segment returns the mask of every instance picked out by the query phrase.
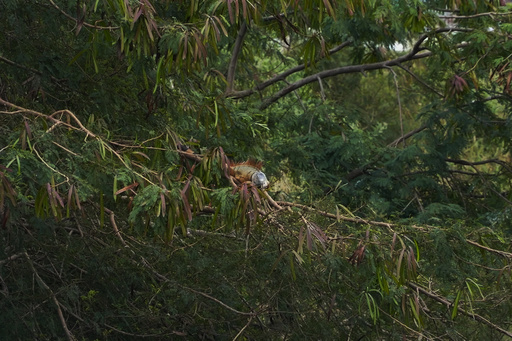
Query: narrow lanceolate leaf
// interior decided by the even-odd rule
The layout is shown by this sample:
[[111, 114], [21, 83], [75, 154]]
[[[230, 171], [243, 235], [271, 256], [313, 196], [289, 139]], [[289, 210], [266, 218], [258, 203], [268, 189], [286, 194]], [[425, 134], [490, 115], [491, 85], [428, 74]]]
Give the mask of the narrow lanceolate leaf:
[[[290, 264], [290, 268], [292, 276], [293, 281], [296, 281], [296, 276], [294, 263], [292, 254], [290, 254], [289, 260]], [[294, 251], [292, 251], [294, 255], [298, 258], [303, 259]]]
[[72, 205], [72, 200], [74, 185], [70, 185], [68, 192], [67, 200], [66, 205], [66, 216], [68, 219], [70, 215], [71, 203]]
[[190, 176], [187, 181], [184, 187], [180, 192], [180, 195], [182, 199], [183, 204], [183, 208], [186, 214], [188, 220], [191, 221], [192, 219], [192, 211], [186, 194], [190, 185], [191, 177], [193, 176]]
[[419, 312], [419, 303], [418, 298], [415, 294], [415, 298], [414, 302], [412, 298], [409, 298], [409, 302], [411, 307], [411, 310], [418, 326], [421, 326], [421, 320]]
[[166, 233], [167, 235], [167, 241], [171, 241], [173, 239], [176, 223], [175, 215], [176, 209], [177, 208], [172, 205], [170, 205], [168, 213], [167, 229]]
[[457, 294], [457, 296], [453, 304], [453, 308], [451, 316], [452, 321], [457, 316], [458, 310], [458, 306], [460, 298], [462, 294], [462, 290], [459, 290]]
[[50, 183], [47, 183], [46, 187], [48, 195], [48, 198], [50, 203], [50, 207], [55, 218], [56, 217], [57, 217], [57, 207], [56, 201], [53, 195], [51, 185]]
[[335, 13], [331, 4], [329, 0], [323, 0], [323, 2], [328, 14], [335, 19]]
[[135, 182], [131, 184], [127, 186], [126, 186], [119, 190], [114, 193], [114, 195], [118, 195], [126, 191], [131, 190], [137, 187], [140, 184], [137, 182]]
[[104, 208], [104, 202], [103, 193], [104, 192], [100, 191], [99, 200], [100, 198], [100, 227], [103, 228], [104, 224], [104, 218], [105, 213]]
[[160, 193], [161, 205], [162, 212], [162, 216], [166, 217], [165, 216], [166, 212], [166, 202], [165, 197], [163, 193]]
[[[230, 21], [233, 25], [235, 22], [233, 12], [233, 10], [231, 4], [234, 1], [232, 0], [227, 0], [228, 13], [229, 15]], [[234, 0], [236, 1], [238, 0]]]
[[302, 226], [299, 232], [298, 243], [297, 253], [302, 254], [303, 252], [303, 246], [305, 238], [304, 237], [304, 226]]
[[391, 246], [390, 251], [390, 256], [392, 256], [394, 248], [396, 242], [397, 234], [398, 233], [394, 232]]
[[74, 191], [75, 197], [75, 202], [79, 210], [81, 211], [81, 206], [79, 197], [78, 192], [76, 189], [76, 187]]

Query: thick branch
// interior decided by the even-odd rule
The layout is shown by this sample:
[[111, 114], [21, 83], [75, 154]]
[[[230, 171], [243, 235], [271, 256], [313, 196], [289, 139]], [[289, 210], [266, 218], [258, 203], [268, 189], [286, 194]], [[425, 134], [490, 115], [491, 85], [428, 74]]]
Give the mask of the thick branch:
[[[272, 78], [262, 83], [258, 84], [255, 88], [241, 91], [237, 91], [230, 94], [229, 93], [229, 97], [236, 99], [247, 97], [268, 87], [280, 81], [284, 81], [287, 77], [297, 72], [303, 71], [306, 67], [306, 63], [301, 65], [299, 65], [279, 74]], [[351, 45], [352, 43], [351, 41], [347, 41], [331, 49], [326, 55], [331, 55], [341, 50], [345, 47]], [[324, 58], [320, 58], [316, 61], [323, 59]]]
[[473, 162], [468, 161], [464, 160], [448, 159], [446, 159], [446, 162], [474, 167], [475, 166], [482, 165], [490, 163], [493, 163], [498, 164], [505, 168], [508, 172], [512, 173], [512, 169], [510, 165], [506, 162], [498, 159], [492, 159]]
[[233, 50], [232, 56], [228, 67], [227, 78], [227, 84], [226, 93], [229, 94], [233, 92], [234, 86], [234, 80], [236, 71], [236, 67], [238, 59], [239, 54], [242, 48], [242, 44], [247, 30], [247, 26], [244, 20], [242, 23], [237, 36]]
[[[307, 84], [318, 81], [319, 77], [321, 79], [336, 76], [342, 74], [363, 72], [398, 66], [405, 62], [429, 57], [433, 54], [430, 51], [418, 53], [422, 51], [421, 44], [433, 34], [434, 34], [458, 31], [463, 32], [469, 32], [470, 30], [462, 28], [440, 28], [433, 32], [430, 32], [421, 36], [416, 42], [407, 54], [391, 60], [368, 64], [358, 65], [351, 65], [322, 71], [304, 78], [296, 82], [290, 84], [265, 100], [260, 107], [262, 111], [277, 101], [291, 92]], [[460, 48], [468, 45], [464, 43], [458, 46]]]
[[349, 73], [362, 73], [366, 71], [376, 70], [396, 66], [402, 63], [412, 60], [424, 58], [431, 56], [432, 52], [423, 52], [425, 53], [409, 55], [409, 54], [403, 56], [392, 60], [368, 64], [358, 65], [350, 65], [328, 70], [325, 70], [309, 76], [297, 81], [282, 89], [264, 101], [260, 107], [261, 111], [267, 108], [272, 104], [276, 102], [281, 98], [293, 91], [303, 86], [313, 82], [317, 82], [319, 77], [321, 79]]

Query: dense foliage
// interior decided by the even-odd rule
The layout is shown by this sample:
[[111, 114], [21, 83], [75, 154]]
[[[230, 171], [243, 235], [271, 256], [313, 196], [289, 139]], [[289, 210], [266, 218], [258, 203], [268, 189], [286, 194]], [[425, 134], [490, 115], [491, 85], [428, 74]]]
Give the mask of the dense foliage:
[[[0, 0], [0, 311], [0, 339], [191, 339], [464, 340], [507, 339], [512, 337], [511, 247], [512, 227], [511, 91], [512, 7], [504, 1], [336, 0], [272, 1], [222, 0], [190, 1], [114, 0]], [[261, 160], [272, 185], [267, 191], [236, 181], [229, 174], [230, 161]]]

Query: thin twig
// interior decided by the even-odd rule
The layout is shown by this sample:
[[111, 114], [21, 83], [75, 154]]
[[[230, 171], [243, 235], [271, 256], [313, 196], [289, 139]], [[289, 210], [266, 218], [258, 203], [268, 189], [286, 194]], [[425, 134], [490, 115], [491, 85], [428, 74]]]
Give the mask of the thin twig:
[[[49, 0], [49, 1], [53, 6], [55, 8], [62, 14], [67, 18], [75, 22], [76, 25], [78, 25], [79, 19], [75, 18], [68, 14], [57, 5], [53, 0]], [[116, 30], [120, 28], [116, 26], [98, 26], [96, 25], [83, 22], [83, 26], [85, 26], [91, 28], [102, 30]]]
[[[473, 319], [486, 325], [507, 336], [512, 337], [512, 333], [502, 328], [486, 319], [480, 315], [467, 311], [459, 306], [458, 308], [458, 312]], [[444, 305], [449, 308], [453, 306], [453, 302], [451, 302], [447, 299], [428, 290], [413, 282], [408, 282], [407, 284], [410, 288], [427, 296]]]
[[76, 341], [76, 339], [68, 328], [60, 306], [60, 302], [57, 300], [56, 296], [49, 286], [45, 283], [39, 275], [33, 264], [31, 259], [26, 251], [23, 252], [31, 269], [37, 281], [50, 295], [52, 299], [56, 306], [58, 315], [62, 326], [64, 330], [69, 341]]
[[[366, 224], [386, 227], [393, 231], [393, 227], [396, 227], [396, 224], [377, 221], [368, 220], [360, 218], [353, 218], [334, 214], [319, 210], [305, 205], [295, 203], [280, 201], [275, 202], [281, 206], [287, 206], [300, 208], [304, 210], [312, 211], [323, 216], [333, 219], [337, 219], [350, 222], [361, 224]], [[420, 228], [415, 226], [414, 226], [416, 228]]]
[[393, 75], [396, 91], [398, 104], [399, 110], [399, 116], [400, 128], [403, 146], [405, 149], [406, 144], [405, 143], [405, 139], [403, 138], [404, 134], [403, 123], [403, 118], [402, 107], [400, 98], [400, 94], [398, 82], [397, 75], [394, 70], [390, 67], [388, 67], [388, 68]]
[[250, 324], [251, 323], [254, 316], [251, 316], [248, 321], [246, 325], [241, 329], [233, 339], [233, 341], [235, 341], [242, 335], [244, 331]]

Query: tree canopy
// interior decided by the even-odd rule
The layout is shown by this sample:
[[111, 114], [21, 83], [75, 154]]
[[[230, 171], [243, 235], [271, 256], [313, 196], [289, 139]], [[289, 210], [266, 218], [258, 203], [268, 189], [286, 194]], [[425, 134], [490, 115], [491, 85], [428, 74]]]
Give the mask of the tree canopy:
[[[512, 335], [511, 265], [512, 209], [512, 121], [512, 5], [506, 1], [425, 0], [329, 0], [277, 1], [219, 0], [191, 1], [119, 0], [0, 0], [0, 249], [0, 339], [196, 339], [457, 340], [510, 339]], [[231, 164], [249, 159], [260, 161], [271, 184], [268, 190], [234, 180], [228, 172]]]

